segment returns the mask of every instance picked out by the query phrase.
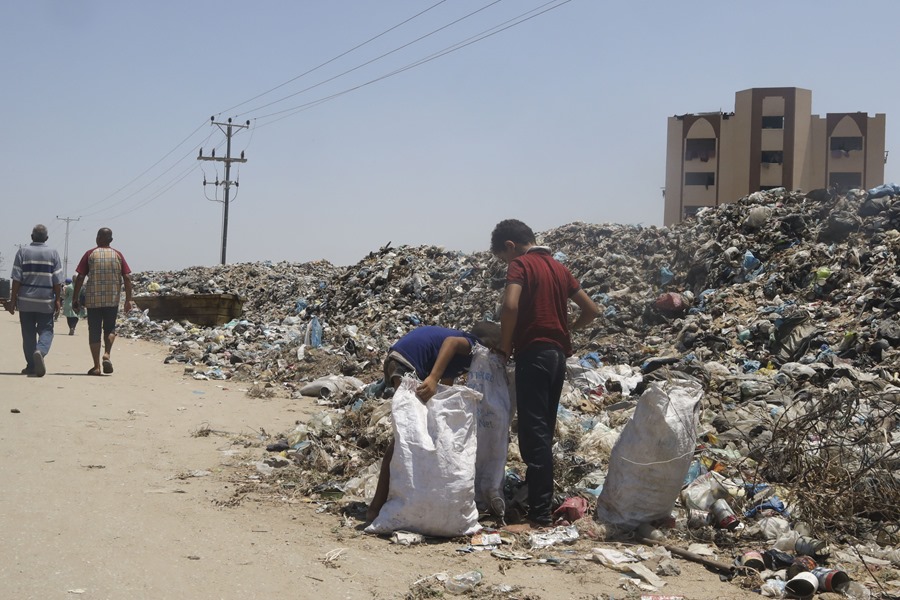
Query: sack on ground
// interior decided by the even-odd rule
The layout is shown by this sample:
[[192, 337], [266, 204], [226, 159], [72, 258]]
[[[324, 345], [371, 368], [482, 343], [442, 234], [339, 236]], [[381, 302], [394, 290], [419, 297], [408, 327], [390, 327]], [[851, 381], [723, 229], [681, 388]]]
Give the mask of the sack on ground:
[[650, 384], [641, 397], [631, 420], [627, 423], [612, 450], [609, 469], [596, 509], [596, 519], [626, 529], [633, 529], [642, 524], [670, 516], [690, 465], [695, 447], [699, 404], [703, 388], [695, 381], [673, 379]]
[[475, 467], [477, 447], [475, 417], [481, 394], [465, 386], [439, 386], [437, 394], [424, 404], [415, 396], [416, 380], [405, 376], [391, 401], [395, 447], [390, 466], [390, 489], [388, 497], [377, 518], [365, 530], [370, 533], [387, 533], [404, 530], [431, 536], [452, 537], [472, 534], [480, 529], [474, 491]]
[[505, 512], [505, 503], [503, 489], [508, 450], [510, 425], [514, 408], [514, 397], [511, 393], [508, 385], [506, 368], [499, 356], [491, 352], [484, 346], [476, 345], [467, 379], [467, 386], [482, 394], [482, 400], [478, 403], [477, 420], [477, 451], [475, 473], [475, 499], [477, 508], [482, 511], [490, 511], [501, 517]]

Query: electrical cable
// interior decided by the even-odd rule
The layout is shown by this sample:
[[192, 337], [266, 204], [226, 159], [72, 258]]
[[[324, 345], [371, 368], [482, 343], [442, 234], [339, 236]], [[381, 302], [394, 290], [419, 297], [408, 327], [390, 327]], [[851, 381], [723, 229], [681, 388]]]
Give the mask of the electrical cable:
[[433, 35], [481, 12], [503, 1], [504, 0], [494, 0], [487, 5], [463, 16], [443, 26], [383, 54], [345, 71], [317, 83], [313, 85], [278, 99], [256, 107], [234, 116], [237, 118], [279, 103], [298, 95], [316, 88], [384, 58]]
[[[504, 31], [564, 5], [573, 0], [553, 0], [530, 10], [435, 53], [386, 74], [340, 92], [296, 106], [253, 118], [257, 121], [281, 115], [277, 118], [252, 128], [249, 146], [256, 128], [267, 126], [302, 111], [307, 110], [348, 93], [422, 65]], [[305, 89], [237, 115], [241, 116], [286, 100], [370, 64], [462, 21], [502, 1], [495, 1], [393, 50], [360, 65]], [[444, 3], [447, 0], [442, 0], [393, 27], [310, 70], [222, 112], [226, 112], [248, 103], [288, 84], [320, 68], [379, 38]], [[103, 209], [80, 215], [85, 218], [97, 215], [132, 198], [163, 177], [209, 140], [213, 133], [207, 137], [160, 174], [137, 190]], [[197, 170], [199, 165], [195, 164], [135, 206], [106, 219], [116, 219], [132, 213], [153, 201]], [[102, 199], [84, 208], [91, 208], [111, 198], [151, 171], [191, 138], [209, 121], [205, 121], [158, 160], [127, 183]], [[215, 148], [219, 149], [224, 145], [224, 141]]]
[[276, 119], [257, 125], [257, 128], [262, 128], [298, 113], [307, 110], [344, 95], [427, 63], [521, 24], [571, 2], [573, 0], [552, 0], [546, 3], [495, 26], [483, 31], [433, 54], [383, 75], [339, 92], [303, 104], [264, 115], [255, 117], [258, 122], [275, 116], [283, 115]]
[[[156, 177], [145, 184], [130, 194], [102, 209], [80, 215], [83, 217], [88, 217], [100, 214], [114, 207], [119, 205], [135, 196], [160, 179], [190, 156], [212, 137], [213, 131], [204, 140], [196, 145], [174, 163]], [[222, 143], [221, 144], [215, 148], [221, 147]]]
[[220, 115], [251, 102], [299, 79], [329, 64], [374, 41], [437, 7], [448, 0], [440, 0], [440, 1], [396, 25], [369, 39], [330, 59], [309, 70], [247, 100], [215, 114]]
[[[101, 199], [84, 207], [84, 211], [104, 202], [117, 194], [132, 184], [158, 165], [174, 152], [198, 132], [209, 121], [205, 121], [200, 125], [174, 147], [166, 153], [149, 167], [142, 172], [127, 183], [108, 195]], [[74, 211], [76, 214], [83, 211]]]

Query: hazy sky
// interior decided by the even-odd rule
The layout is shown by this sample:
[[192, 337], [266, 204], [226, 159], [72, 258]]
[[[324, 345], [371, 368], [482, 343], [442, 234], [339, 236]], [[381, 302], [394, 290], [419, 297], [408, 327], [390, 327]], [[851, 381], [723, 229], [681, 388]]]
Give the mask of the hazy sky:
[[[763, 1], [751, 2], [552, 0], [429, 0], [211, 1], [32, 0], [5, 3], [0, 21], [0, 133], [0, 254], [7, 277], [17, 244], [28, 242], [31, 226], [41, 221], [50, 227], [50, 243], [64, 253], [66, 225], [56, 217], [81, 217], [70, 229], [69, 272], [103, 225], [113, 228], [115, 241], [135, 270], [171, 269], [219, 263], [223, 204], [206, 200], [217, 192], [201, 182], [225, 178], [222, 163], [196, 161], [199, 146], [224, 156], [224, 135], [209, 123], [210, 116], [252, 124], [233, 138], [234, 155], [244, 151], [249, 162], [232, 169], [240, 183], [229, 218], [228, 262], [326, 259], [338, 265], [352, 264], [383, 244], [436, 244], [465, 252], [486, 249], [493, 224], [506, 217], [520, 218], [539, 231], [575, 221], [662, 224], [666, 118], [676, 113], [733, 110], [734, 92], [751, 87], [801, 87], [813, 90], [813, 113], [856, 111], [887, 113], [887, 149], [900, 139], [900, 86], [890, 28], [900, 20], [900, 1]], [[900, 181], [900, 146], [886, 166], [886, 181]], [[533, 15], [537, 16], [482, 40], [476, 39]]]

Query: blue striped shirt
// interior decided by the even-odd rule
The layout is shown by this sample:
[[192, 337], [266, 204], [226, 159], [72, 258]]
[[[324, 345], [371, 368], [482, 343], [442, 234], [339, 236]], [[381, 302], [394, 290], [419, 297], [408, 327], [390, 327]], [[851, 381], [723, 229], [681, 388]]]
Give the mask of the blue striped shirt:
[[53, 313], [55, 297], [53, 286], [61, 284], [63, 280], [62, 265], [57, 251], [47, 246], [43, 243], [32, 242], [29, 246], [22, 247], [16, 254], [12, 271], [11, 279], [20, 282], [20, 287], [17, 299], [17, 309], [21, 312]]

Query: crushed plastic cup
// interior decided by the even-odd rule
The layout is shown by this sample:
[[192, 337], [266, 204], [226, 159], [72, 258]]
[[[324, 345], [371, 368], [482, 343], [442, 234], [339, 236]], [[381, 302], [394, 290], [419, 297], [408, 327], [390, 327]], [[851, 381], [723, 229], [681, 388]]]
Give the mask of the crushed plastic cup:
[[471, 590], [482, 581], [483, 576], [480, 571], [474, 570], [448, 578], [445, 582], [445, 589], [452, 594], [463, 594]]
[[690, 509], [688, 513], [687, 524], [688, 528], [693, 529], [698, 529], [709, 525], [711, 521], [711, 516], [709, 512], [696, 509]]

